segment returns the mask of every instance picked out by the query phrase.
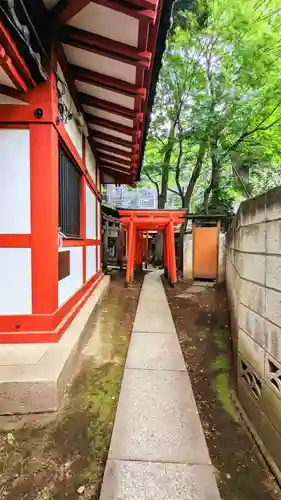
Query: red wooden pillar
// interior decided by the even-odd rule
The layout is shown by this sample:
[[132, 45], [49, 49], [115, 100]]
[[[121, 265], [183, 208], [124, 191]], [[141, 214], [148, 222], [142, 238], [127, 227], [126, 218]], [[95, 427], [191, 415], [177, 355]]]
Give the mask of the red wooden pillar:
[[172, 220], [171, 219], [168, 225], [168, 235], [170, 247], [170, 274], [171, 284], [174, 284], [176, 281], [176, 263], [175, 248], [174, 227]]
[[126, 277], [126, 281], [127, 285], [131, 280], [132, 270], [132, 268], [134, 264], [134, 223], [132, 219], [131, 219], [128, 226], [128, 239], [127, 260]]
[[31, 219], [32, 272], [32, 314], [53, 314], [58, 307], [58, 137], [57, 132], [51, 124], [30, 124], [30, 145]]
[[149, 241], [148, 236], [149, 234], [147, 230], [146, 234], [145, 247], [145, 261], [146, 269], [148, 269], [148, 261], [149, 245]]

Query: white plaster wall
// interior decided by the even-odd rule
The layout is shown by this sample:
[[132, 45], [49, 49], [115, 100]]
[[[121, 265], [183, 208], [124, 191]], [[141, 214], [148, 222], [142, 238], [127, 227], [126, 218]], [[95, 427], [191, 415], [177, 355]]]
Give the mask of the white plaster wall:
[[70, 250], [70, 275], [63, 279], [58, 282], [58, 305], [60, 306], [66, 301], [82, 286], [83, 282], [83, 272], [82, 274], [83, 262], [82, 247], [63, 247], [58, 250], [61, 251]]
[[101, 227], [101, 214], [100, 203], [98, 200], [97, 205], [97, 212], [98, 210], [97, 217], [97, 238], [100, 239], [101, 239], [101, 233], [100, 235]]
[[69, 111], [72, 113], [73, 117], [72, 119], [67, 121], [67, 122], [64, 126], [80, 157], [82, 158], [82, 129], [78, 128], [78, 127], [74, 118], [78, 113], [67, 87], [65, 79], [62, 70], [58, 64], [57, 71], [59, 77], [65, 84], [63, 87], [64, 94], [62, 98], [64, 103]]
[[97, 246], [98, 258], [98, 267], [97, 271], [99, 271], [101, 267], [101, 246], [99, 245]]
[[31, 263], [31, 248], [0, 248], [0, 315], [23, 314], [32, 314], [32, 286]]
[[96, 272], [96, 246], [87, 246], [86, 249], [86, 280], [89, 280]]
[[24, 130], [0, 129], [0, 149], [1, 153], [0, 166], [1, 179], [0, 184], [0, 234], [28, 234], [31, 232], [30, 213], [30, 135], [29, 130]]
[[218, 282], [222, 284], [225, 280], [225, 233], [220, 233], [219, 236], [219, 244], [218, 263]]
[[189, 279], [193, 279], [193, 243], [192, 234], [185, 234], [184, 236], [183, 253], [183, 270], [184, 278]]
[[86, 186], [86, 238], [95, 239], [96, 237], [97, 232], [96, 223], [96, 198], [94, 194], [88, 186]]
[[95, 158], [93, 154], [90, 146], [87, 140], [86, 142], [86, 159], [85, 157], [86, 163], [86, 167], [88, 171], [89, 175], [90, 175], [94, 182], [96, 182], [96, 163]]

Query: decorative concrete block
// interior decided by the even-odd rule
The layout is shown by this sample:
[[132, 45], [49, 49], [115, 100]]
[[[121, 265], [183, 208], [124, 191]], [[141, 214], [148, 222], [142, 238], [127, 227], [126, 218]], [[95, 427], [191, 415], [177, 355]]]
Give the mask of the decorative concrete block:
[[262, 346], [265, 347], [264, 326], [264, 318], [253, 311], [244, 305], [240, 303], [239, 312], [239, 326], [254, 340]]
[[269, 321], [265, 319], [264, 325], [265, 339], [265, 348], [277, 361], [281, 362], [281, 328], [273, 324]]
[[183, 259], [183, 270], [184, 278], [189, 279], [193, 279], [193, 235], [191, 234], [185, 234], [184, 237]]
[[281, 364], [267, 353], [266, 352], [265, 361], [265, 375], [266, 381], [271, 388], [278, 397], [281, 398]]
[[265, 366], [265, 350], [246, 333], [240, 328], [238, 334], [238, 349], [240, 353], [245, 360], [249, 362], [256, 372], [259, 377], [264, 378], [265, 374], [264, 370]]
[[279, 256], [274, 256], [268, 255], [266, 258], [266, 286], [273, 288], [274, 288], [281, 291], [281, 255]]

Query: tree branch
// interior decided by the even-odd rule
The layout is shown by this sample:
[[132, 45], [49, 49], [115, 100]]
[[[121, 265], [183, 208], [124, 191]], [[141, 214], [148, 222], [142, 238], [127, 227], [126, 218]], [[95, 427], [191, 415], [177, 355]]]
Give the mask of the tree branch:
[[158, 199], [159, 197], [159, 186], [157, 182], [158, 181], [153, 180], [153, 179], [148, 172], [144, 171], [143, 170], [143, 174], [147, 176], [147, 177], [150, 181], [156, 188], [157, 194]]

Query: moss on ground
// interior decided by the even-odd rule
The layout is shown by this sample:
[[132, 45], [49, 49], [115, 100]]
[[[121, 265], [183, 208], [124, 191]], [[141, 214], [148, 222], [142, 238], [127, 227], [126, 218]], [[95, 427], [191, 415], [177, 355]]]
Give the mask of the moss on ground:
[[64, 405], [57, 419], [43, 427], [38, 420], [31, 425], [27, 424], [13, 432], [0, 434], [0, 499], [8, 500], [98, 500], [106, 460], [112, 431], [125, 360], [140, 289], [140, 283], [125, 291], [123, 279], [118, 281], [113, 280], [109, 293], [104, 299], [94, 317], [89, 333], [89, 341], [84, 351], [84, 360], [81, 371], [74, 381], [65, 400]]

